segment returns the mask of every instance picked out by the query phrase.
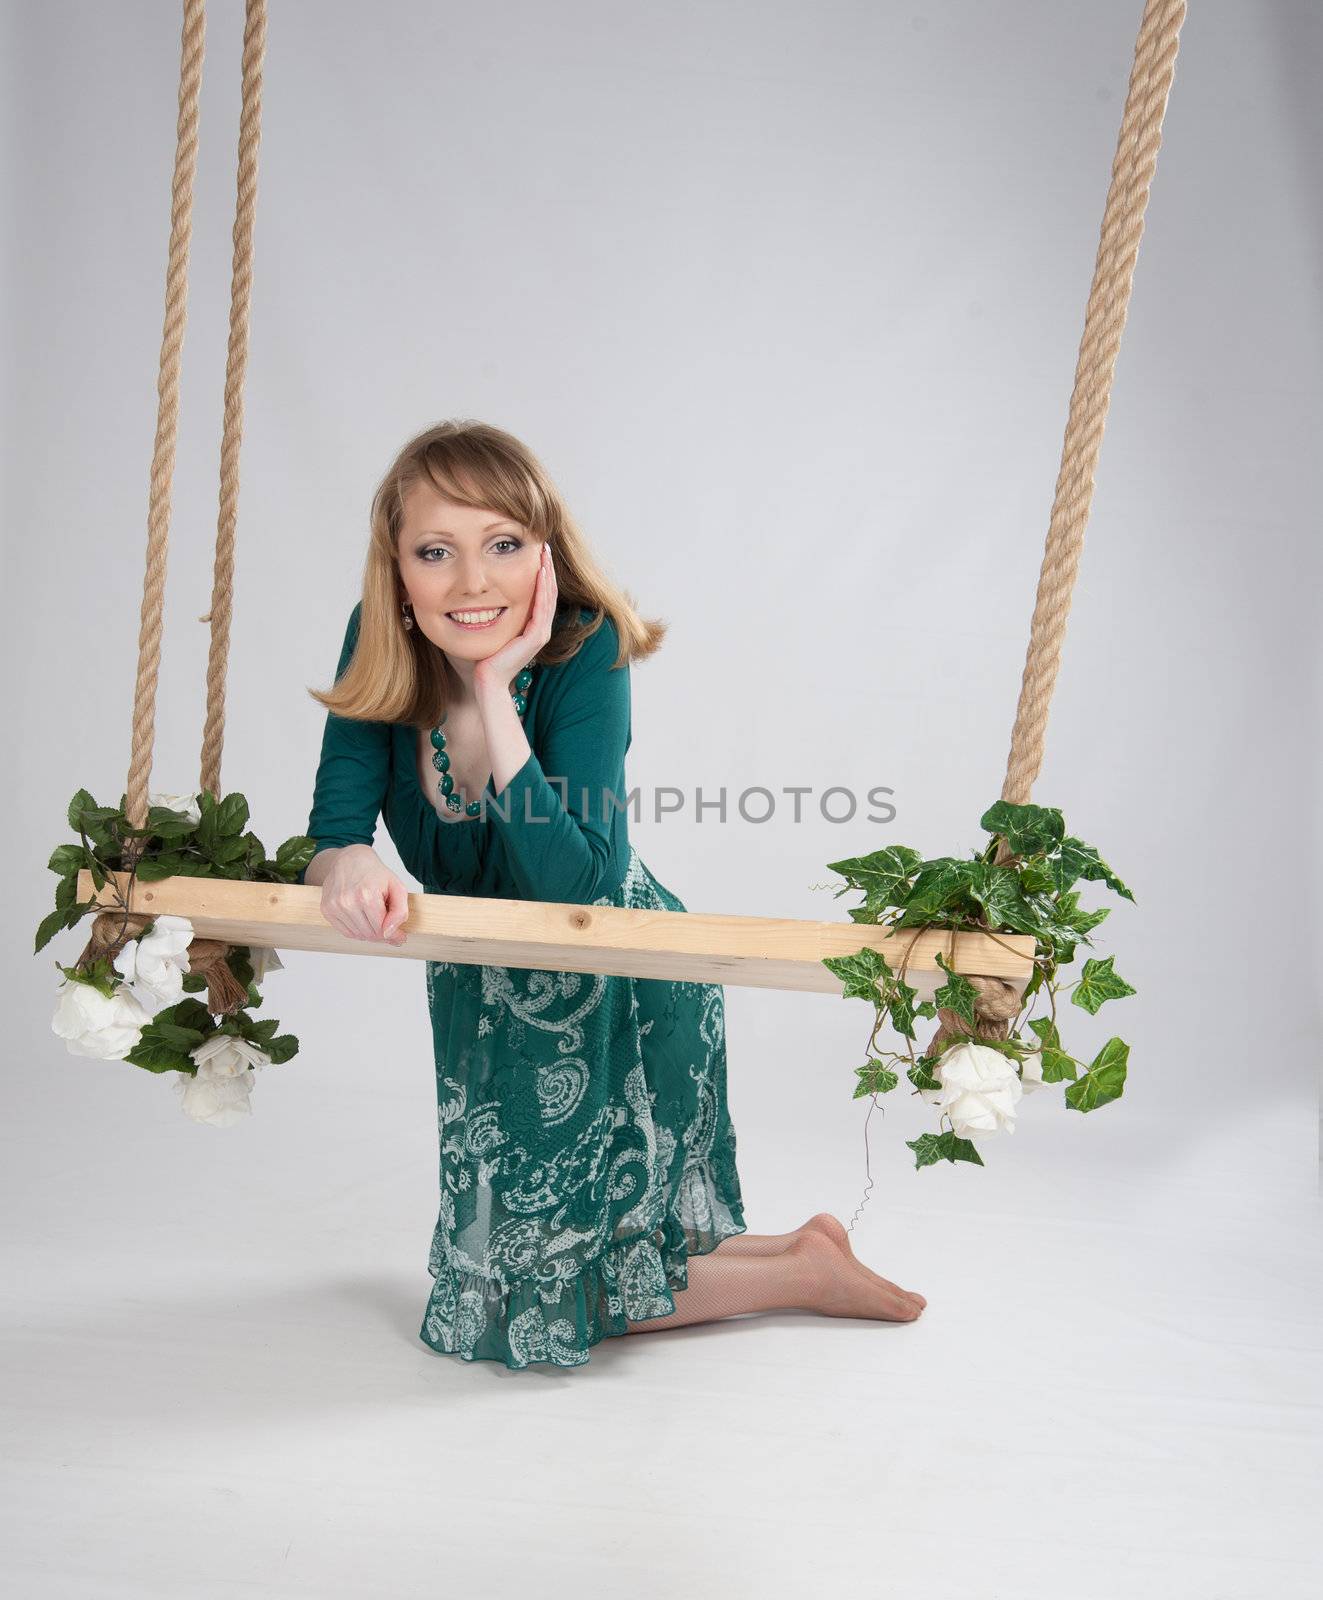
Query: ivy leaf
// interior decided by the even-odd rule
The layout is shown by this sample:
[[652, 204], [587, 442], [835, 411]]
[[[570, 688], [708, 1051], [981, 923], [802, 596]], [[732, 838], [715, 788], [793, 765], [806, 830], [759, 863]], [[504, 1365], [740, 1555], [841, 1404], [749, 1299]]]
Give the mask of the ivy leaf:
[[839, 957], [822, 958], [823, 964], [844, 982], [842, 998], [861, 998], [882, 1004], [877, 979], [890, 970], [884, 957], [874, 949], [866, 947], [855, 954]]
[[926, 1055], [919, 1057], [913, 1065], [907, 1069], [906, 1076], [917, 1090], [936, 1091], [941, 1089], [941, 1083], [933, 1074], [929, 1067], [936, 1064], [936, 1058]]
[[862, 890], [874, 901], [886, 903], [897, 884], [907, 881], [921, 864], [922, 858], [919, 852], [905, 846], [890, 846], [865, 856], [847, 858], [828, 864], [828, 869], [848, 879], [847, 885], [837, 891], [837, 897], [851, 888]]
[[1112, 908], [1106, 907], [1091, 911], [1079, 906], [1079, 895], [1077, 891], [1071, 890], [1059, 894], [1056, 901], [1056, 918], [1061, 925], [1084, 937], [1109, 916]]
[[1026, 856], [1049, 853], [1062, 843], [1064, 835], [1063, 814], [1059, 809], [997, 801], [980, 818], [980, 825], [985, 831], [1003, 836], [1016, 856]]
[[918, 990], [896, 975], [890, 975], [884, 987], [885, 1001], [892, 1025], [903, 1037], [914, 1038], [915, 1004]]
[[1055, 892], [1056, 885], [1053, 874], [1047, 863], [1039, 861], [1032, 861], [1018, 868], [1018, 875], [1021, 886], [1027, 894], [1049, 894]]
[[1026, 896], [1021, 885], [1018, 871], [1014, 868], [996, 866], [990, 863], [977, 862], [969, 864], [968, 891], [979, 905], [993, 927], [1002, 926], [1046, 940], [1050, 937], [1051, 905], [1046, 901], [1037, 901]]
[[1049, 1017], [1029, 1021], [1028, 1026], [1041, 1040], [1041, 1073], [1044, 1083], [1073, 1080], [1077, 1077], [1075, 1060], [1063, 1050], [1056, 1024]]
[[967, 867], [971, 864], [947, 857], [924, 863], [904, 899], [907, 926], [933, 918], [952, 901], [962, 899], [968, 879]]
[[1091, 1064], [1087, 1073], [1065, 1091], [1066, 1105], [1086, 1113], [1120, 1097], [1126, 1080], [1129, 1047], [1122, 1039], [1114, 1037], [1107, 1041]]
[[1063, 840], [1059, 854], [1050, 862], [1059, 892], [1067, 890], [1079, 879], [1101, 881], [1128, 900], [1134, 902], [1134, 895], [1105, 862], [1101, 860], [1095, 848], [1072, 836], [1068, 836]]
[[975, 1004], [979, 991], [967, 978], [949, 967], [940, 952], [936, 956], [936, 963], [948, 977], [948, 981], [935, 991], [935, 1006], [940, 1009], [948, 1009], [956, 1013], [968, 1026], [972, 1032], [976, 1026]]
[[950, 1161], [965, 1160], [980, 1165], [984, 1164], [971, 1140], [959, 1137], [949, 1130], [938, 1134], [926, 1133], [914, 1140], [905, 1141], [907, 1146], [916, 1152], [916, 1170], [942, 1159]]
[[896, 1087], [899, 1080], [896, 1072], [877, 1061], [872, 1060], [855, 1069], [859, 1077], [859, 1082], [852, 1098], [858, 1098], [868, 1095], [887, 1092]]
[[1137, 992], [1131, 985], [1113, 970], [1114, 955], [1104, 959], [1090, 958], [1084, 964], [1078, 984], [1071, 993], [1071, 1001], [1095, 1015], [1101, 1005], [1108, 1000], [1132, 995]]

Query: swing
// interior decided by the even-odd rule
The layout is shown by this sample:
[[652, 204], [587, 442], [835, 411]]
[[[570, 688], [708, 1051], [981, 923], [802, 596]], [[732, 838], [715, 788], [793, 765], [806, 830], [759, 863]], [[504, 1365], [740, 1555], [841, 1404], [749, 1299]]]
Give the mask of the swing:
[[[895, 930], [860, 922], [848, 923], [410, 894], [405, 943], [397, 947], [346, 938], [321, 918], [319, 888], [295, 883], [175, 876], [148, 881], [131, 872], [93, 875], [86, 867], [77, 874], [78, 901], [126, 908], [135, 915], [186, 917], [199, 937], [228, 944], [840, 993], [843, 981], [825, 962], [869, 949], [918, 974], [956, 973], [1000, 982], [1018, 996], [1034, 969], [1032, 935], [929, 928]], [[1104, 212], [1001, 799], [1027, 805], [1042, 761], [1046, 723], [1093, 493], [1094, 478], [1185, 9], [1185, 0], [1145, 0]], [[189, 255], [206, 0], [185, 0], [172, 223], [138, 663], [125, 813], [136, 829], [147, 823]], [[221, 460], [221, 487], [211, 609], [200, 620], [212, 624], [199, 789], [219, 799], [252, 266], [261, 88], [266, 26], [265, 0], [247, 0], [230, 323]], [[999, 839], [998, 861], [1010, 854], [1006, 838]]]

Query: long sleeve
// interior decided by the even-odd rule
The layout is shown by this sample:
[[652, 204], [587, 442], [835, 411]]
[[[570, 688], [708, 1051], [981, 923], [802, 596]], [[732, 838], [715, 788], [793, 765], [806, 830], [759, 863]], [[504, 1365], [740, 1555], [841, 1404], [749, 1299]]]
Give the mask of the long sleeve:
[[[391, 724], [341, 718], [328, 710], [306, 834], [317, 841], [318, 850], [352, 844], [373, 845], [377, 821], [384, 802], [389, 781]], [[352, 657], [357, 640], [361, 611], [361, 601], [350, 615], [336, 672], [336, 682], [343, 676]], [[299, 875], [298, 882], [305, 882], [306, 867]]]
[[631, 737], [631, 692], [629, 664], [613, 667], [619, 645], [616, 629], [608, 616], [569, 663], [542, 740], [542, 760], [534, 750], [499, 795], [489, 779], [484, 802], [494, 837], [500, 840], [521, 899], [585, 905], [614, 888], [624, 873], [628, 856], [624, 759]]

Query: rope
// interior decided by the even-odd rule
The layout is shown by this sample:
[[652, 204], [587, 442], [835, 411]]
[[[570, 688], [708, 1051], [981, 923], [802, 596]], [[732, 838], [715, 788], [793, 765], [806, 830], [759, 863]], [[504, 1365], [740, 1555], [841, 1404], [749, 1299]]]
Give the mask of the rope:
[[[132, 827], [145, 827], [153, 747], [173, 476], [179, 407], [179, 376], [187, 313], [188, 267], [198, 143], [198, 104], [204, 48], [205, 24], [204, 0], [185, 0], [180, 77], [176, 156], [172, 187], [172, 216], [168, 258], [165, 318], [158, 379], [158, 416], [150, 482], [146, 568], [140, 617], [139, 656], [133, 703], [131, 748], [125, 812]], [[131, 840], [125, 855], [136, 856], [143, 841]]]
[[[135, 827], [145, 827], [153, 752], [173, 474], [179, 410], [179, 375], [186, 320], [189, 255], [198, 142], [199, 102], [205, 33], [205, 0], [184, 0], [177, 143], [164, 329], [160, 359], [158, 421], [149, 500], [149, 528], [126, 804], [127, 819]], [[266, 0], [247, 0], [231, 291], [230, 330], [225, 385], [219, 507], [211, 610], [198, 620], [212, 622], [199, 787], [221, 798], [220, 773], [224, 739], [225, 693], [233, 603], [234, 557], [243, 420], [243, 388], [247, 372], [256, 198], [257, 150], [260, 140], [262, 69], [266, 37]], [[132, 859], [139, 851], [130, 847], [125, 853]]]
[[239, 491], [239, 461], [243, 427], [243, 389], [247, 372], [257, 184], [257, 150], [260, 142], [262, 72], [266, 39], [266, 0], [247, 0], [233, 254], [230, 323], [225, 389], [219, 513], [211, 609], [198, 620], [212, 622], [207, 675], [207, 709], [200, 756], [200, 789], [208, 789], [221, 798], [220, 775], [224, 738], [226, 683], [233, 602], [235, 532]]
[[1046, 726], [1094, 488], [1094, 480], [1120, 342], [1127, 315], [1137, 256], [1186, 7], [1185, 0], [1147, 0], [1139, 33], [1101, 230], [1092, 286], [1090, 290], [1016, 716], [1001, 798], [1012, 803], [1027, 804], [1042, 761]]

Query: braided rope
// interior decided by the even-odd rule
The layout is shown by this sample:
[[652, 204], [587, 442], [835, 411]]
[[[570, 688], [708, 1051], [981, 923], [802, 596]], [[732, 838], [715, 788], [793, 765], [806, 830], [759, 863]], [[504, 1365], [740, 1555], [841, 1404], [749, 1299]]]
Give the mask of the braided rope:
[[1118, 351], [1127, 315], [1137, 256], [1186, 5], [1185, 0], [1146, 0], [1103, 218], [1092, 286], [1090, 290], [1016, 716], [1001, 797], [1010, 803], [1027, 804], [1042, 762], [1047, 721], [1088, 517]]
[[159, 672], [173, 474], [178, 426], [180, 365], [187, 317], [188, 267], [198, 143], [198, 105], [205, 40], [205, 0], [185, 0], [180, 76], [176, 158], [172, 183], [171, 229], [168, 256], [165, 317], [158, 380], [158, 417], [150, 480], [146, 567], [140, 617], [139, 655], [133, 705], [130, 760], [126, 796], [126, 813], [131, 826], [145, 827], [155, 730], [155, 705]]
[[199, 620], [212, 622], [207, 675], [207, 707], [200, 757], [200, 789], [209, 789], [220, 799], [220, 774], [224, 740], [226, 683], [233, 602], [234, 557], [243, 419], [243, 395], [248, 359], [257, 183], [257, 151], [261, 135], [261, 89], [266, 37], [266, 0], [248, 0], [242, 62], [243, 72], [231, 294], [230, 327], [225, 388], [218, 524], [211, 609]]

